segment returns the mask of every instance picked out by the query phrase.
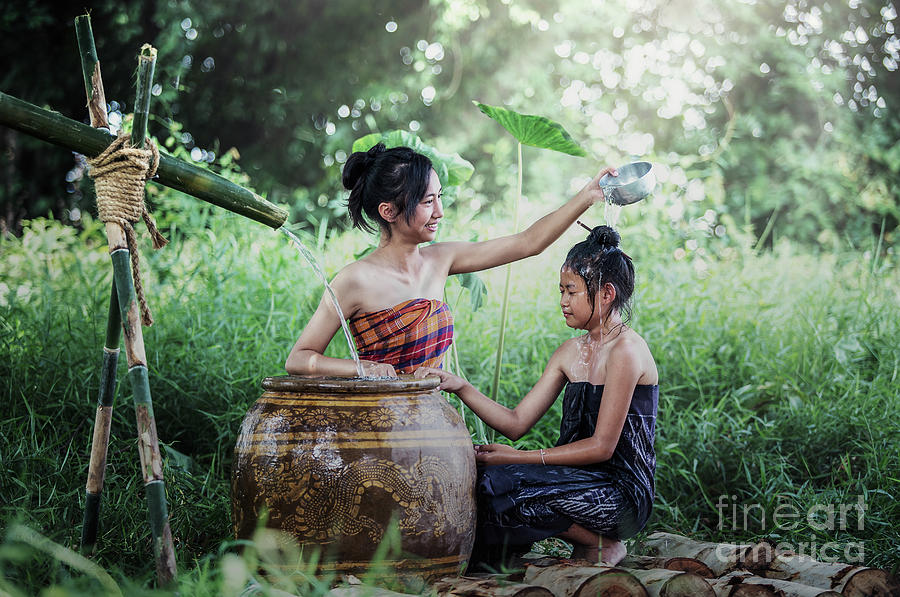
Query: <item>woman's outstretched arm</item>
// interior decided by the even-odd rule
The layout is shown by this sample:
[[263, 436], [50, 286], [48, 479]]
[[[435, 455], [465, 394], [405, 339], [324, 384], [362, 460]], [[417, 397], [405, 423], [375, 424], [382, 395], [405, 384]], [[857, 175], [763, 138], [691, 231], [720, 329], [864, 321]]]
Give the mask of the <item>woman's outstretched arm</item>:
[[534, 386], [513, 409], [499, 404], [482, 393], [466, 380], [440, 369], [422, 367], [415, 371], [415, 377], [424, 377], [432, 374], [441, 378], [439, 389], [454, 393], [488, 425], [510, 439], [516, 440], [529, 431], [555, 401], [566, 381], [564, 373], [559, 365], [561, 348], [554, 353], [540, 378]]
[[559, 208], [542, 217], [525, 230], [516, 234], [480, 242], [455, 242], [439, 243], [433, 246], [443, 252], [450, 263], [449, 274], [455, 274], [484, 270], [539, 254], [562, 234], [582, 214], [594, 204], [605, 199], [598, 180], [607, 173], [617, 174], [614, 168], [606, 167], [571, 199]]

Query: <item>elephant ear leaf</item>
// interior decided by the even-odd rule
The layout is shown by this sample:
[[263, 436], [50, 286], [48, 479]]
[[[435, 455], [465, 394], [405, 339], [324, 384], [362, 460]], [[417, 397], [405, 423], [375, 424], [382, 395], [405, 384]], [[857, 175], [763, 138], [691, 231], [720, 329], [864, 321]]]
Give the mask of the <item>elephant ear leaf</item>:
[[428, 157], [431, 161], [443, 187], [457, 186], [467, 181], [474, 172], [474, 166], [469, 162], [456, 153], [450, 154], [440, 152], [435, 148], [425, 143], [416, 135], [408, 131], [400, 130], [396, 130], [384, 133], [373, 133], [360, 138], [353, 143], [352, 152], [366, 151], [380, 142], [384, 142], [387, 148], [405, 146]]
[[489, 105], [474, 101], [472, 102], [486, 115], [500, 124], [522, 144], [544, 149], [548, 149], [583, 158], [587, 153], [559, 123], [542, 116], [522, 114], [502, 107]]
[[488, 292], [483, 280], [474, 272], [470, 272], [465, 274], [459, 274], [459, 283], [465, 288], [469, 288], [469, 298], [472, 303], [472, 311], [477, 311], [484, 304], [484, 300]]

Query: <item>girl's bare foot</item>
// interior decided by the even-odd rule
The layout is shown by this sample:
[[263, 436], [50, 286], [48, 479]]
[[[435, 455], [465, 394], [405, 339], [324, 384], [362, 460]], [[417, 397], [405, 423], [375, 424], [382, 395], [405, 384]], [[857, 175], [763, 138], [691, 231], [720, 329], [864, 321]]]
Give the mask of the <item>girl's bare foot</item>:
[[[624, 544], [620, 541], [601, 537], [601, 550], [600, 559], [602, 564], [612, 566], [617, 564], [627, 555], [627, 550]], [[574, 558], [574, 550], [573, 555]]]
[[598, 546], [585, 545], [577, 543], [573, 545], [573, 550], [571, 556], [572, 559], [577, 559], [586, 560], [594, 564], [598, 563], [600, 556], [600, 551]]

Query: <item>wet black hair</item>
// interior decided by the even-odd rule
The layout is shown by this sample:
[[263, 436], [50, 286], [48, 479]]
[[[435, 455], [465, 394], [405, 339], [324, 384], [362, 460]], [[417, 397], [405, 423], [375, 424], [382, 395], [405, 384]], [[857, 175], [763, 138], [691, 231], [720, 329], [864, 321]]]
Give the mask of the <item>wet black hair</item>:
[[376, 230], [370, 222], [376, 223], [381, 229], [389, 231], [388, 222], [384, 220], [378, 212], [378, 206], [385, 202], [395, 205], [408, 222], [413, 215], [427, 188], [433, 164], [427, 157], [407, 147], [398, 147], [387, 149], [382, 142], [365, 152], [353, 152], [345, 163], [342, 173], [342, 186], [351, 191], [347, 205], [353, 226], [368, 231]]
[[609, 283], [616, 289], [616, 295], [611, 305], [612, 309], [620, 312], [626, 322], [630, 320], [632, 313], [631, 302], [635, 281], [635, 271], [631, 258], [619, 248], [620, 236], [612, 227], [601, 225], [592, 229], [586, 240], [578, 243], [569, 250], [561, 269], [570, 269], [584, 280], [588, 293], [588, 297], [593, 313], [595, 297], [600, 288]]

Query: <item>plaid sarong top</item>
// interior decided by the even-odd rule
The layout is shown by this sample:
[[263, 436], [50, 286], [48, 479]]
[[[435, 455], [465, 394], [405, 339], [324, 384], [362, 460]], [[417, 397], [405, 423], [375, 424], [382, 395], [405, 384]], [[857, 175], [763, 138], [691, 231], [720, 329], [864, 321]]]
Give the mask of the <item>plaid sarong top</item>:
[[360, 315], [349, 320], [349, 327], [355, 341], [360, 358], [392, 365], [398, 373], [411, 373], [420, 366], [440, 367], [445, 353], [450, 347], [453, 337], [453, 319], [448, 305], [440, 300], [419, 298], [405, 301], [393, 307]]

